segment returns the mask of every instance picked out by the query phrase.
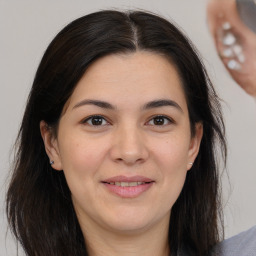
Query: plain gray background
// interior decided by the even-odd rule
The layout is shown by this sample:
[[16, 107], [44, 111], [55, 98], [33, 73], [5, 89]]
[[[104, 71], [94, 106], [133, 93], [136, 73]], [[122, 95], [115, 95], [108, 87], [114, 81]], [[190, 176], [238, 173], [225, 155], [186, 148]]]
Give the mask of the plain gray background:
[[4, 212], [4, 200], [11, 156], [11, 151], [21, 120], [27, 96], [37, 67], [44, 51], [57, 32], [74, 19], [91, 12], [109, 8], [130, 9], [139, 8], [153, 11], [178, 23], [192, 40], [201, 53], [206, 66], [218, 93], [223, 100], [224, 116], [227, 130], [228, 150], [228, 161], [229, 183], [225, 174], [223, 178], [223, 187], [225, 207], [225, 223], [226, 237], [236, 234], [256, 224], [256, 206], [255, 202], [256, 190], [256, 101], [245, 93], [228, 75], [217, 56], [209, 33], [207, 29], [206, 14], [206, 0], [122, 0], [95, 0], [91, 1], [79, 0], [72, 1], [64, 0], [46, 0], [42, 1], [26, 0], [0, 0], [0, 84], [1, 88], [0, 101], [1, 130], [0, 135], [0, 163], [1, 167], [0, 178], [0, 224], [1, 228], [0, 237], [0, 255], [15, 255], [16, 247], [8, 231], [6, 235], [6, 218]]

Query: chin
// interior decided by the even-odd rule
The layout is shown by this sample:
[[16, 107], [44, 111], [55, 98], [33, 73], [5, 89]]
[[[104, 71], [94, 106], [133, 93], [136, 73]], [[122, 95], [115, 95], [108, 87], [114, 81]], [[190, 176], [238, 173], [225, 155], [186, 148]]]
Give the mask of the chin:
[[107, 223], [109, 229], [111, 229], [116, 232], [124, 234], [134, 234], [144, 232], [152, 228], [156, 224], [160, 222], [165, 222], [167, 226], [168, 225], [170, 216], [170, 211], [166, 212], [168, 213], [164, 215], [157, 213], [152, 212], [152, 209], [142, 210], [141, 211], [137, 208], [138, 209], [123, 209], [110, 217], [110, 216], [106, 219], [105, 223]]
[[116, 221], [113, 223], [108, 223], [110, 229], [115, 233], [126, 235], [133, 234], [138, 234], [147, 231], [152, 225], [150, 221], [146, 222], [148, 221], [142, 220], [144, 221], [134, 220], [135, 221], [129, 220], [127, 222], [127, 218], [126, 220], [121, 220], [117, 222]]

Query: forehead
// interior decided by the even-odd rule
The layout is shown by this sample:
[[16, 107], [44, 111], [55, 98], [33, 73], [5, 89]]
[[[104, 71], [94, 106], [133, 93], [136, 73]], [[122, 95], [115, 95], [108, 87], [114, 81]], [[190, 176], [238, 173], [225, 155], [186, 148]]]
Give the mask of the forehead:
[[99, 59], [89, 66], [89, 67], [78, 83], [70, 99], [69, 103], [72, 107], [78, 101], [86, 98], [103, 100], [118, 105], [124, 102], [133, 104], [142, 102], [143, 101], [150, 101], [156, 98], [170, 98], [176, 100], [181, 104], [186, 105], [185, 97], [181, 80], [176, 68], [166, 57], [150, 52], [140, 51], [135, 53], [123, 54], [117, 54], [109, 55]]

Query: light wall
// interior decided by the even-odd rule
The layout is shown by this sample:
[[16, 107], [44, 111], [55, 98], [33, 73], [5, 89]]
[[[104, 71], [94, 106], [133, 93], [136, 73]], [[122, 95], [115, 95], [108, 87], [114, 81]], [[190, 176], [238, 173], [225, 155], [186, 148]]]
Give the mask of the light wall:
[[207, 29], [206, 18], [206, 0], [198, 0], [194, 1], [184, 0], [95, 0], [91, 1], [79, 0], [74, 1], [62, 0], [21, 0], [0, 0], [0, 84], [1, 88], [0, 113], [1, 118], [0, 149], [0, 193], [0, 224], [1, 228], [0, 239], [0, 255], [15, 255], [16, 248], [8, 232], [6, 238], [6, 222], [4, 212], [4, 196], [6, 188], [6, 182], [10, 161], [11, 148], [14, 142], [24, 109], [26, 98], [33, 80], [33, 76], [44, 51], [51, 40], [57, 32], [72, 20], [88, 13], [102, 9], [111, 8], [120, 8], [124, 9], [139, 8], [153, 11], [177, 22], [200, 50], [211, 77], [220, 96], [223, 100], [223, 104], [227, 133], [229, 154], [228, 161], [229, 182], [225, 175], [223, 178], [225, 205], [225, 219], [226, 237], [233, 235], [256, 224], [256, 206], [255, 202], [256, 190], [256, 101], [242, 91], [239, 86], [234, 83], [224, 69], [216, 54], [213, 44]]

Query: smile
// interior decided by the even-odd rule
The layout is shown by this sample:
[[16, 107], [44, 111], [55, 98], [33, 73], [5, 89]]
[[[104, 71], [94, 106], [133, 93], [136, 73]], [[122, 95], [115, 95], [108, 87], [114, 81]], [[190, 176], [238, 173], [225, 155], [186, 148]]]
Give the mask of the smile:
[[146, 177], [140, 176], [127, 177], [125, 176], [116, 176], [102, 181], [102, 183], [108, 191], [122, 198], [133, 198], [138, 197], [142, 194], [143, 194], [150, 189], [155, 182], [155, 181], [152, 180]]
[[125, 187], [134, 187], [140, 185], [142, 185], [150, 182], [111, 182], [107, 184], [118, 186]]

